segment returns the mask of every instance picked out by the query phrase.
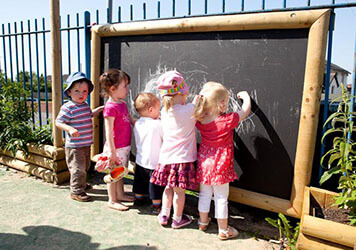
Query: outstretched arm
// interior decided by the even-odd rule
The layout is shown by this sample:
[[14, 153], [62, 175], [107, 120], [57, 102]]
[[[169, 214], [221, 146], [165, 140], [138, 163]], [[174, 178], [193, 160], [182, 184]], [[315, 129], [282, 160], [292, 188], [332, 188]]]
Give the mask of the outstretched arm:
[[249, 94], [248, 95], [247, 91], [242, 91], [237, 94], [237, 98], [241, 99], [243, 102], [241, 110], [238, 111], [240, 121], [246, 119], [249, 114], [251, 110], [251, 100]]
[[104, 107], [105, 106], [100, 106], [92, 110], [93, 117], [94, 116], [98, 116], [100, 113], [101, 112], [103, 111]]

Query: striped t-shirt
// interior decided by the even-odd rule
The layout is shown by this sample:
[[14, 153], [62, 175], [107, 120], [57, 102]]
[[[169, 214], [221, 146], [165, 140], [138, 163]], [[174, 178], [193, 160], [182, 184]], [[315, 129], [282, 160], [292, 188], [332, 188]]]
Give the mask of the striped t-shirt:
[[66, 140], [65, 147], [75, 148], [80, 147], [90, 146], [93, 142], [93, 138], [92, 117], [93, 117], [92, 112], [90, 108], [86, 102], [82, 103], [76, 103], [72, 101], [69, 101], [62, 105], [59, 113], [56, 119], [57, 122], [63, 123], [68, 125], [78, 130], [80, 135], [79, 137], [71, 137], [66, 131]]

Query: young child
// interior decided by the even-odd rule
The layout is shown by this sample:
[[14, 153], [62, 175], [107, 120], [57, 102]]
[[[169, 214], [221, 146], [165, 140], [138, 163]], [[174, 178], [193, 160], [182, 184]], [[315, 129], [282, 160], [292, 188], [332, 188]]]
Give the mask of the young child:
[[[109, 97], [105, 105], [103, 113], [104, 118], [106, 141], [104, 148], [103, 153], [108, 155], [109, 158], [112, 163], [116, 163], [118, 157], [123, 165], [127, 167], [130, 150], [131, 140], [131, 126], [135, 121], [129, 113], [127, 106], [124, 100], [127, 97], [129, 89], [130, 79], [129, 75], [122, 71], [117, 69], [110, 69], [101, 75], [99, 79], [104, 97]], [[125, 194], [123, 179], [118, 180], [112, 179], [110, 173], [104, 177], [104, 181], [107, 183], [108, 195], [109, 196], [108, 207], [114, 209], [121, 211], [129, 210], [129, 207], [121, 203], [123, 201], [132, 202], [134, 198]]]
[[175, 71], [168, 71], [159, 77], [158, 82], [158, 89], [163, 99], [163, 108], [161, 112], [161, 121], [163, 133], [163, 142], [161, 147], [158, 165], [153, 173], [150, 181], [155, 184], [165, 187], [162, 200], [162, 208], [158, 217], [159, 223], [163, 226], [167, 225], [169, 220], [171, 207], [173, 202], [174, 212], [171, 227], [175, 229], [185, 226], [191, 223], [192, 219], [187, 215], [183, 213], [185, 201], [185, 188], [194, 189], [196, 185], [194, 163], [197, 159], [196, 138], [195, 125], [196, 121], [193, 116], [195, 107], [192, 103], [186, 104], [186, 100], [188, 92], [188, 86], [179, 72]]
[[67, 165], [70, 172], [70, 187], [71, 193], [70, 197], [74, 200], [81, 201], [90, 201], [91, 197], [86, 194], [85, 189], [90, 186], [86, 182], [86, 175], [90, 165], [90, 147], [92, 143], [92, 117], [98, 115], [103, 110], [102, 106], [91, 111], [86, 101], [87, 97], [93, 89], [93, 83], [81, 72], [75, 72], [70, 75], [67, 80], [67, 86], [63, 94], [71, 100], [63, 104], [57, 117], [55, 122], [56, 126], [66, 132], [65, 152]]
[[136, 165], [135, 176], [133, 186], [133, 191], [135, 194], [135, 205], [142, 205], [144, 201], [144, 196], [148, 194], [150, 199], [152, 200], [153, 210], [153, 214], [158, 214], [160, 210], [162, 195], [165, 188], [154, 184], [149, 181], [154, 170], [158, 164], [159, 152], [162, 142], [162, 131], [161, 122], [159, 118], [160, 112], [160, 101], [153, 93], [140, 93], [135, 99], [134, 106], [140, 117], [136, 122], [134, 128], [134, 132], [137, 151], [136, 158]]
[[251, 102], [248, 93], [244, 91], [238, 93], [237, 97], [243, 100], [242, 109], [235, 113], [230, 113], [226, 114], [229, 94], [227, 90], [221, 83], [209, 82], [203, 86], [199, 96], [194, 114], [194, 116], [198, 121], [196, 126], [200, 132], [202, 140], [198, 154], [197, 180], [200, 184], [200, 188], [198, 208], [200, 216], [198, 222], [200, 230], [206, 230], [210, 220], [208, 217], [212, 195], [214, 194], [215, 209], [215, 216], [218, 222], [219, 231], [218, 238], [222, 240], [230, 239], [238, 236], [238, 232], [235, 228], [228, 226], [228, 205], [229, 183], [238, 178], [233, 167], [233, 130], [243, 120], [247, 117], [251, 109]]

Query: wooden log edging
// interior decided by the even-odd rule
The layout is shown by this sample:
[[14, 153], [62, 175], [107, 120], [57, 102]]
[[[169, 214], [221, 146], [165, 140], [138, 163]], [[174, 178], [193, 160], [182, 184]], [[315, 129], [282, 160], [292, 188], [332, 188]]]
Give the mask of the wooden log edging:
[[69, 171], [64, 171], [57, 173], [54, 172], [50, 170], [34, 164], [17, 159], [4, 155], [0, 155], [0, 163], [16, 169], [30, 174], [38, 177], [43, 179], [44, 181], [56, 184], [60, 184], [65, 182], [68, 181], [70, 176]]
[[329, 242], [310, 236], [302, 234], [300, 234], [298, 238], [298, 242], [297, 249], [300, 250], [333, 250], [350, 249], [334, 243]]
[[31, 143], [29, 144], [27, 144], [29, 152], [32, 153], [44, 156], [48, 158], [52, 158], [54, 160], [60, 160], [65, 159], [65, 152], [64, 148], [60, 147], [56, 147], [51, 145], [40, 144], [38, 145]]
[[[21, 151], [17, 151], [15, 158], [20, 160], [40, 166], [45, 168], [51, 170], [56, 173], [63, 171], [68, 170], [65, 159], [58, 160], [54, 160], [50, 158], [48, 158], [42, 155], [34, 154], [36, 153], [31, 153], [27, 156]], [[12, 153], [9, 151], [0, 151], [1, 154], [11, 157], [13, 157]]]
[[353, 247], [356, 240], [356, 227], [354, 227], [340, 223], [335, 222], [307, 215], [305, 215], [303, 225], [301, 229], [303, 234], [312, 236], [321, 239], [351, 247]]

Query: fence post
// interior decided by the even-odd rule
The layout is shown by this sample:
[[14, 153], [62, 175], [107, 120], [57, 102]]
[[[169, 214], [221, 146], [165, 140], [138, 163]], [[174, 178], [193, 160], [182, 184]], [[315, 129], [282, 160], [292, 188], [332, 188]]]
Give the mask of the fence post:
[[[91, 47], [90, 43], [91, 38], [90, 23], [90, 13], [87, 11], [85, 11], [84, 14], [84, 34], [85, 52], [85, 72], [87, 77], [90, 77], [90, 71], [91, 63], [90, 65], [91, 55]], [[90, 99], [89, 95], [87, 101], [90, 106]]]
[[51, 42], [52, 78], [52, 110], [53, 132], [53, 143], [55, 147], [61, 147], [63, 144], [62, 134], [60, 129], [55, 126], [55, 119], [60, 110], [61, 100], [61, 46], [60, 35], [59, 6], [59, 0], [50, 0], [50, 22]]
[[113, 4], [112, 0], [107, 0], [107, 21], [108, 23], [112, 23], [112, 12]]

